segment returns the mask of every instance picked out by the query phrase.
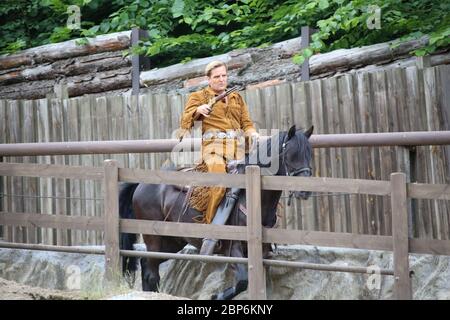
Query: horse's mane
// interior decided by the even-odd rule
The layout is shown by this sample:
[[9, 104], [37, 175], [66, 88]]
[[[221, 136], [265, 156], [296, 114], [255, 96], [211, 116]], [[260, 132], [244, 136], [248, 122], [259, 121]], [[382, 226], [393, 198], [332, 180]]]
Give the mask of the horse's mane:
[[[272, 136], [265, 141], [266, 144], [267, 156], [272, 158], [275, 155], [272, 155], [272, 139], [278, 139], [278, 153], [276, 156], [281, 156], [282, 145], [288, 133], [287, 131], [282, 131], [277, 134]], [[298, 152], [305, 155], [309, 160], [311, 157], [311, 149], [307, 148], [308, 142], [308, 138], [303, 134], [296, 134], [298, 146]], [[240, 164], [238, 168], [240, 173], [243, 173], [245, 170], [245, 166], [250, 164], [255, 165], [254, 163], [250, 163], [250, 154], [246, 154], [245, 159], [245, 163]], [[257, 155], [257, 161], [256, 165], [262, 167], [266, 167], [271, 165], [266, 163], [261, 163], [259, 155]], [[257, 152], [259, 150], [261, 142], [258, 142], [257, 146], [253, 152]]]

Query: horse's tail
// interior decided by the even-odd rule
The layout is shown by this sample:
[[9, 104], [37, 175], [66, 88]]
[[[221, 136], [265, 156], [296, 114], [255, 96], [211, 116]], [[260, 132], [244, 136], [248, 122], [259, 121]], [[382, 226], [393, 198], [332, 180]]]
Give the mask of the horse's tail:
[[[120, 218], [130, 219], [134, 219], [135, 215], [132, 208], [132, 200], [134, 192], [138, 185], [137, 183], [121, 183], [119, 186], [119, 212]], [[126, 257], [124, 256], [122, 260], [122, 272], [125, 277], [130, 276], [134, 277], [134, 273], [137, 269], [137, 257]], [[120, 249], [125, 250], [133, 250], [133, 245], [137, 239], [137, 235], [128, 233], [120, 233]]]

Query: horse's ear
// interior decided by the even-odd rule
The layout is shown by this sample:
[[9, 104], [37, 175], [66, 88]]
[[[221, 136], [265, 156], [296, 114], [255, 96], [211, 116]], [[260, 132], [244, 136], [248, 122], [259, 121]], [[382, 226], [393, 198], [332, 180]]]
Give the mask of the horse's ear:
[[308, 138], [310, 138], [311, 134], [312, 135], [314, 128], [314, 126], [311, 126], [309, 129], [304, 132], [305, 136]]
[[296, 126], [294, 125], [289, 129], [288, 134], [288, 138], [287, 140], [291, 139], [294, 135], [295, 137], [296, 130]]

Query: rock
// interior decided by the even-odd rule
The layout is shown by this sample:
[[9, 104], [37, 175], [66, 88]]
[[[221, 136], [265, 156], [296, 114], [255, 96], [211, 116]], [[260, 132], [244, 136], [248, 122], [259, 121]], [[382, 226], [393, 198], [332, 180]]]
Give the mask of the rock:
[[[272, 266], [266, 268], [266, 275], [267, 295], [268, 299], [289, 299], [298, 300], [321, 299], [392, 299], [393, 293], [393, 276], [379, 276], [379, 287], [376, 286], [374, 275], [339, 272], [331, 272]], [[195, 299], [209, 299], [211, 294], [233, 285], [233, 276], [231, 268], [224, 265], [212, 264], [190, 261], [180, 261], [170, 260], [163, 272], [161, 287], [162, 291], [174, 295], [186, 296]], [[374, 251], [303, 246], [278, 246], [272, 259], [336, 265], [357, 266], [371, 266], [383, 269], [393, 269], [392, 252]], [[410, 267], [414, 274], [412, 280], [414, 299], [450, 299], [450, 257], [444, 256], [420, 255], [410, 255]], [[235, 299], [248, 299], [247, 292], [243, 292]], [[183, 251], [193, 253], [193, 249], [185, 248]]]
[[104, 271], [104, 256], [100, 255], [94, 255], [54, 252], [9, 249], [0, 249], [0, 277], [10, 280], [13, 280], [19, 283], [43, 288], [63, 290], [72, 290], [95, 291], [101, 290]]

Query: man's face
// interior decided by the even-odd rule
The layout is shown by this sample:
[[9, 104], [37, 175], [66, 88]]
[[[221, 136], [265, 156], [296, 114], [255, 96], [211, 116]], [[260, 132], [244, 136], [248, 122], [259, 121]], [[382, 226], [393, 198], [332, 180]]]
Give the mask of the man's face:
[[227, 72], [225, 66], [219, 66], [221, 67], [214, 68], [211, 72], [210, 76], [208, 77], [208, 81], [209, 85], [215, 92], [220, 93], [227, 89]]

